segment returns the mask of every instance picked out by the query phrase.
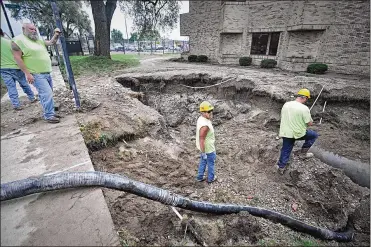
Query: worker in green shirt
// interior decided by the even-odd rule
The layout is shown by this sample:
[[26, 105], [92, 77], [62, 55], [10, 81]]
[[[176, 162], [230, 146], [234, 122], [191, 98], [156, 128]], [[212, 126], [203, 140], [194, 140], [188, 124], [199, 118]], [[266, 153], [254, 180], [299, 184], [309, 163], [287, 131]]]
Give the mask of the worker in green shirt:
[[13, 38], [12, 47], [14, 57], [19, 67], [25, 74], [27, 81], [35, 86], [38, 92], [41, 105], [42, 105], [44, 118], [48, 123], [57, 123], [60, 121], [58, 116], [54, 113], [53, 86], [52, 79], [50, 74], [52, 70], [50, 57], [46, 47], [55, 44], [59, 35], [60, 31], [59, 29], [55, 29], [55, 33], [51, 40], [48, 41], [39, 39], [36, 28], [32, 23], [25, 23], [22, 28], [23, 32], [24, 33]]
[[201, 116], [197, 119], [196, 134], [196, 147], [201, 151], [198, 173], [196, 180], [200, 182], [204, 181], [204, 175], [206, 168], [206, 164], [208, 169], [207, 181], [209, 184], [216, 181], [216, 177], [214, 173], [214, 166], [216, 158], [215, 139], [214, 129], [212, 123], [213, 110], [214, 108], [209, 102], [205, 101], [200, 104], [200, 108]]
[[318, 137], [318, 135], [315, 131], [307, 130], [307, 126], [312, 126], [313, 122], [310, 112], [309, 108], [304, 104], [310, 97], [310, 91], [307, 89], [301, 89], [297, 94], [296, 100], [285, 103], [281, 111], [281, 118], [279, 135], [283, 140], [283, 145], [281, 151], [279, 160], [277, 166], [278, 171], [281, 175], [285, 173], [284, 172], [295, 142], [297, 140], [305, 140], [300, 152], [302, 156], [308, 157], [312, 157], [314, 155], [312, 153], [308, 153], [308, 151]]
[[19, 68], [13, 57], [11, 46], [11, 40], [4, 37], [4, 32], [0, 28], [1, 50], [1, 56], [0, 73], [3, 80], [7, 88], [8, 94], [11, 102], [15, 110], [22, 110], [18, 96], [18, 92], [16, 86], [16, 80], [19, 84], [28, 98], [32, 103], [37, 101], [33, 92], [30, 86], [27, 82], [25, 75]]

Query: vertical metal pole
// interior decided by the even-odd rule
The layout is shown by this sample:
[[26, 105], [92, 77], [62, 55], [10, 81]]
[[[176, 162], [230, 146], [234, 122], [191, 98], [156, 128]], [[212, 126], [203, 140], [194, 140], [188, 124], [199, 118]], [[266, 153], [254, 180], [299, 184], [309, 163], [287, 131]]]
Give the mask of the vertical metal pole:
[[175, 46], [175, 40], [173, 40], [173, 52], [174, 54]]
[[2, 8], [7, 22], [8, 26], [12, 36], [13, 39], [14, 35], [14, 34], [11, 26], [9, 20], [5, 7], [2, 0], [1, 2], [0, 0]]
[[76, 108], [80, 109], [80, 101], [79, 97], [74, 78], [72, 68], [70, 62], [69, 56], [67, 50], [65, 38], [64, 36], [62, 23], [59, 16], [59, 11], [57, 6], [55, 2], [55, 0], [50, 0], [53, 13], [57, 26], [61, 31], [60, 38], [60, 43], [61, 41], [63, 51], [63, 55], [68, 76], [70, 84], [72, 88], [75, 100]]

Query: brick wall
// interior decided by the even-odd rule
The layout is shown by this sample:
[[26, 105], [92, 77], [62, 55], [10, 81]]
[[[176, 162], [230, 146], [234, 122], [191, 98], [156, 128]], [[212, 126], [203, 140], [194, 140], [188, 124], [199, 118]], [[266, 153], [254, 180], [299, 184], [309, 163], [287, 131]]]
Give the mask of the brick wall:
[[221, 37], [221, 54], [235, 54], [239, 56], [241, 55], [242, 36], [242, 32], [241, 34], [222, 34]]
[[285, 57], [301, 57], [305, 58], [307, 57], [316, 58], [317, 56], [317, 52], [319, 48], [321, 38], [324, 32], [325, 31], [297, 31], [295, 32], [289, 32], [287, 46], [288, 46], [287, 51], [285, 54]]
[[220, 1], [189, 1], [189, 13], [181, 15], [180, 24], [185, 26], [180, 28], [184, 33], [189, 36], [190, 54], [200, 55], [201, 54], [207, 55], [212, 62], [218, 60], [219, 54], [220, 39], [221, 13], [221, 6]]
[[[281, 32], [277, 54], [275, 58], [278, 62], [278, 66], [285, 69], [304, 71], [307, 65], [313, 62], [326, 62], [329, 66], [329, 70], [345, 73], [369, 75], [370, 60], [369, 55], [370, 47], [370, 1], [335, 1], [331, 0], [283, 1], [248, 1], [240, 3], [226, 2], [222, 5], [220, 1], [190, 1], [190, 9], [189, 13], [181, 15], [181, 22], [180, 29], [182, 35], [188, 35], [190, 39], [190, 54], [207, 54], [210, 59], [224, 63], [237, 62], [239, 56], [250, 56], [252, 32]], [[287, 59], [293, 57], [313, 57], [309, 59]], [[263, 57], [252, 56], [257, 64]]]

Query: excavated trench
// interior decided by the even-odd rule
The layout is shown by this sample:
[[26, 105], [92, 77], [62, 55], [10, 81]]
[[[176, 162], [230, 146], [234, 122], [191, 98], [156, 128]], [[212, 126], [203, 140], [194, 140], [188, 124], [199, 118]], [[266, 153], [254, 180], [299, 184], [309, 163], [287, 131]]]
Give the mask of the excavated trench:
[[[91, 152], [93, 162], [97, 170], [122, 174], [139, 181], [161, 187], [197, 200], [257, 206], [278, 211], [314, 225], [334, 230], [342, 230], [351, 224], [355, 229], [355, 239], [351, 244], [369, 245], [369, 189], [355, 183], [340, 170], [325, 164], [318, 159], [301, 160], [293, 154], [287, 173], [281, 177], [275, 171], [273, 166], [277, 160], [282, 141], [276, 139], [279, 127], [279, 113], [284, 102], [291, 99], [290, 94], [269, 92], [262, 89], [252, 81], [245, 80], [223, 83], [225, 79], [211, 76], [207, 74], [192, 74], [185, 76], [178, 76], [167, 79], [148, 76], [115, 78], [127, 91], [137, 99], [136, 108], [143, 104], [159, 112], [158, 125], [152, 122], [147, 128], [158, 126], [155, 132], [142, 132], [115, 146]], [[169, 207], [129, 194], [104, 189], [106, 199], [123, 244], [132, 245], [176, 245], [197, 244], [193, 237], [184, 233], [178, 219]], [[369, 172], [369, 101], [342, 97], [328, 93], [321, 96], [311, 113], [316, 124], [319, 122], [318, 112], [322, 110], [323, 102], [327, 101], [326, 111], [321, 124], [313, 127], [320, 135], [317, 147], [358, 162]], [[302, 245], [308, 243], [315, 245], [342, 245], [335, 242], [325, 242], [262, 219], [246, 215], [213, 216], [183, 210], [179, 212], [194, 218], [200, 234], [207, 245]], [[217, 154], [216, 171], [219, 181], [210, 185], [194, 182], [198, 161], [198, 153], [195, 147], [195, 124], [199, 115], [197, 106], [204, 100], [209, 100], [215, 107], [213, 123], [215, 127]]]

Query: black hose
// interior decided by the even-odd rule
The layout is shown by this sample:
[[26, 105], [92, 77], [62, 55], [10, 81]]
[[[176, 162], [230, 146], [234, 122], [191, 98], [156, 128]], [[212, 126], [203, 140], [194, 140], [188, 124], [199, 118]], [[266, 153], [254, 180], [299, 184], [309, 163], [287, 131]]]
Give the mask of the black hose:
[[72, 172], [70, 173], [62, 173], [29, 178], [12, 182], [1, 184], [1, 201], [4, 201], [29, 195], [31, 194], [69, 188], [98, 186], [127, 192], [172, 206], [194, 211], [218, 214], [227, 214], [238, 213], [242, 211], [247, 211], [252, 215], [268, 219], [276, 223], [280, 223], [297, 231], [303, 232], [324, 240], [349, 241], [353, 240], [353, 232], [349, 230], [345, 232], [336, 232], [326, 229], [309, 225], [296, 219], [271, 210], [256, 207], [228, 204], [217, 204], [206, 202], [195, 201], [156, 187], [130, 179], [124, 176], [102, 172]]
[[[314, 154], [315, 157], [319, 159], [324, 163], [333, 167], [343, 170], [344, 174], [348, 176], [353, 182], [363, 187], [370, 188], [370, 165], [359, 161], [351, 160], [320, 148], [318, 144], [311, 147], [310, 152]], [[295, 143], [299, 148], [305, 142], [301, 141]]]

